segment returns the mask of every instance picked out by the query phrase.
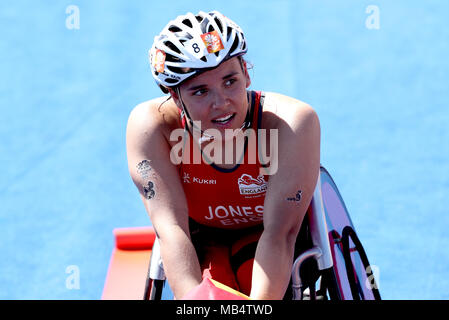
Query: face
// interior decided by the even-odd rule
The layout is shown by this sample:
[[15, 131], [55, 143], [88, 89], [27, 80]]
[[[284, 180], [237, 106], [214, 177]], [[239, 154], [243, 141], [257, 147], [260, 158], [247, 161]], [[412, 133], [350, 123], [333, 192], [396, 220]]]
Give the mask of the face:
[[[247, 70], [245, 62], [243, 60], [243, 69], [238, 57], [234, 57], [224, 62], [218, 67], [214, 69], [203, 73], [187, 81], [180, 86], [181, 97], [188, 112], [193, 121], [200, 121], [202, 130], [211, 129], [218, 129], [224, 138], [225, 133], [225, 129], [230, 129], [235, 130], [240, 128], [244, 121], [248, 110], [248, 101], [246, 89], [248, 88], [251, 82]], [[172, 95], [179, 108], [181, 105], [178, 96], [171, 90]]]

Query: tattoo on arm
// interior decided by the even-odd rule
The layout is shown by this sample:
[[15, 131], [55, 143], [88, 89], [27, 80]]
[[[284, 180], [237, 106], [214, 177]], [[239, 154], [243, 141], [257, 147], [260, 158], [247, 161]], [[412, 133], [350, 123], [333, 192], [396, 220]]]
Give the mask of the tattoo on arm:
[[289, 201], [293, 201], [298, 202], [301, 200], [302, 195], [302, 191], [300, 190], [298, 190], [295, 197], [290, 197], [285, 200]]
[[149, 175], [149, 173], [152, 169], [150, 165], [150, 161], [148, 160], [143, 160], [137, 164], [137, 170], [138, 172], [144, 180], [147, 180]]
[[146, 186], [143, 186], [144, 195], [146, 199], [150, 200], [150, 199], [154, 198], [155, 195], [154, 186], [153, 182], [149, 181], [148, 182]]
[[145, 182], [145, 184], [141, 187], [143, 187], [144, 197], [149, 200], [155, 197], [154, 183], [151, 181], [149, 179], [150, 172], [152, 169], [150, 165], [150, 161], [148, 160], [143, 160], [137, 164], [137, 170], [140, 175]]

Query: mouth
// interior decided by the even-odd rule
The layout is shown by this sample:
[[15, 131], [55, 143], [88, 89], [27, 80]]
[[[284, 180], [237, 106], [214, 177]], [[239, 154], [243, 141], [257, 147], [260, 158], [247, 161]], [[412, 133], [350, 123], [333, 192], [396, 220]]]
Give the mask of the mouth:
[[212, 119], [212, 123], [220, 125], [226, 125], [230, 123], [235, 117], [236, 113], [230, 113], [215, 119]]

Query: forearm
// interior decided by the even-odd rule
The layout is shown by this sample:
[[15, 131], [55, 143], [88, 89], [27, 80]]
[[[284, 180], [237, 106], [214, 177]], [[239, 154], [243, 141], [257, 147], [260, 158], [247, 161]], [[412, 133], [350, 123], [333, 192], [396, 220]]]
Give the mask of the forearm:
[[291, 243], [288, 243], [286, 237], [270, 236], [264, 232], [261, 236], [257, 248], [253, 267], [252, 280], [252, 287], [250, 296], [252, 299], [263, 300], [273, 299], [278, 300], [282, 299], [284, 295], [290, 280], [294, 249]]
[[176, 299], [180, 299], [192, 289], [201, 283], [202, 277], [197, 255], [193, 245], [186, 233], [180, 228], [174, 227], [164, 231], [167, 236], [161, 236], [159, 240], [161, 247], [161, 254], [164, 266], [164, 270], [168, 281]]

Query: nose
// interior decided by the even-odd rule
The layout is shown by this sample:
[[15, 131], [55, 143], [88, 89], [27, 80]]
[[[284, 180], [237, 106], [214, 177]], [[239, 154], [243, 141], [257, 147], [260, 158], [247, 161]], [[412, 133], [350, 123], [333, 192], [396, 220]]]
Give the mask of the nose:
[[214, 99], [212, 104], [212, 108], [215, 109], [223, 109], [227, 107], [230, 103], [229, 99], [228, 98], [225, 93], [224, 93], [219, 90], [217, 90], [214, 95]]

